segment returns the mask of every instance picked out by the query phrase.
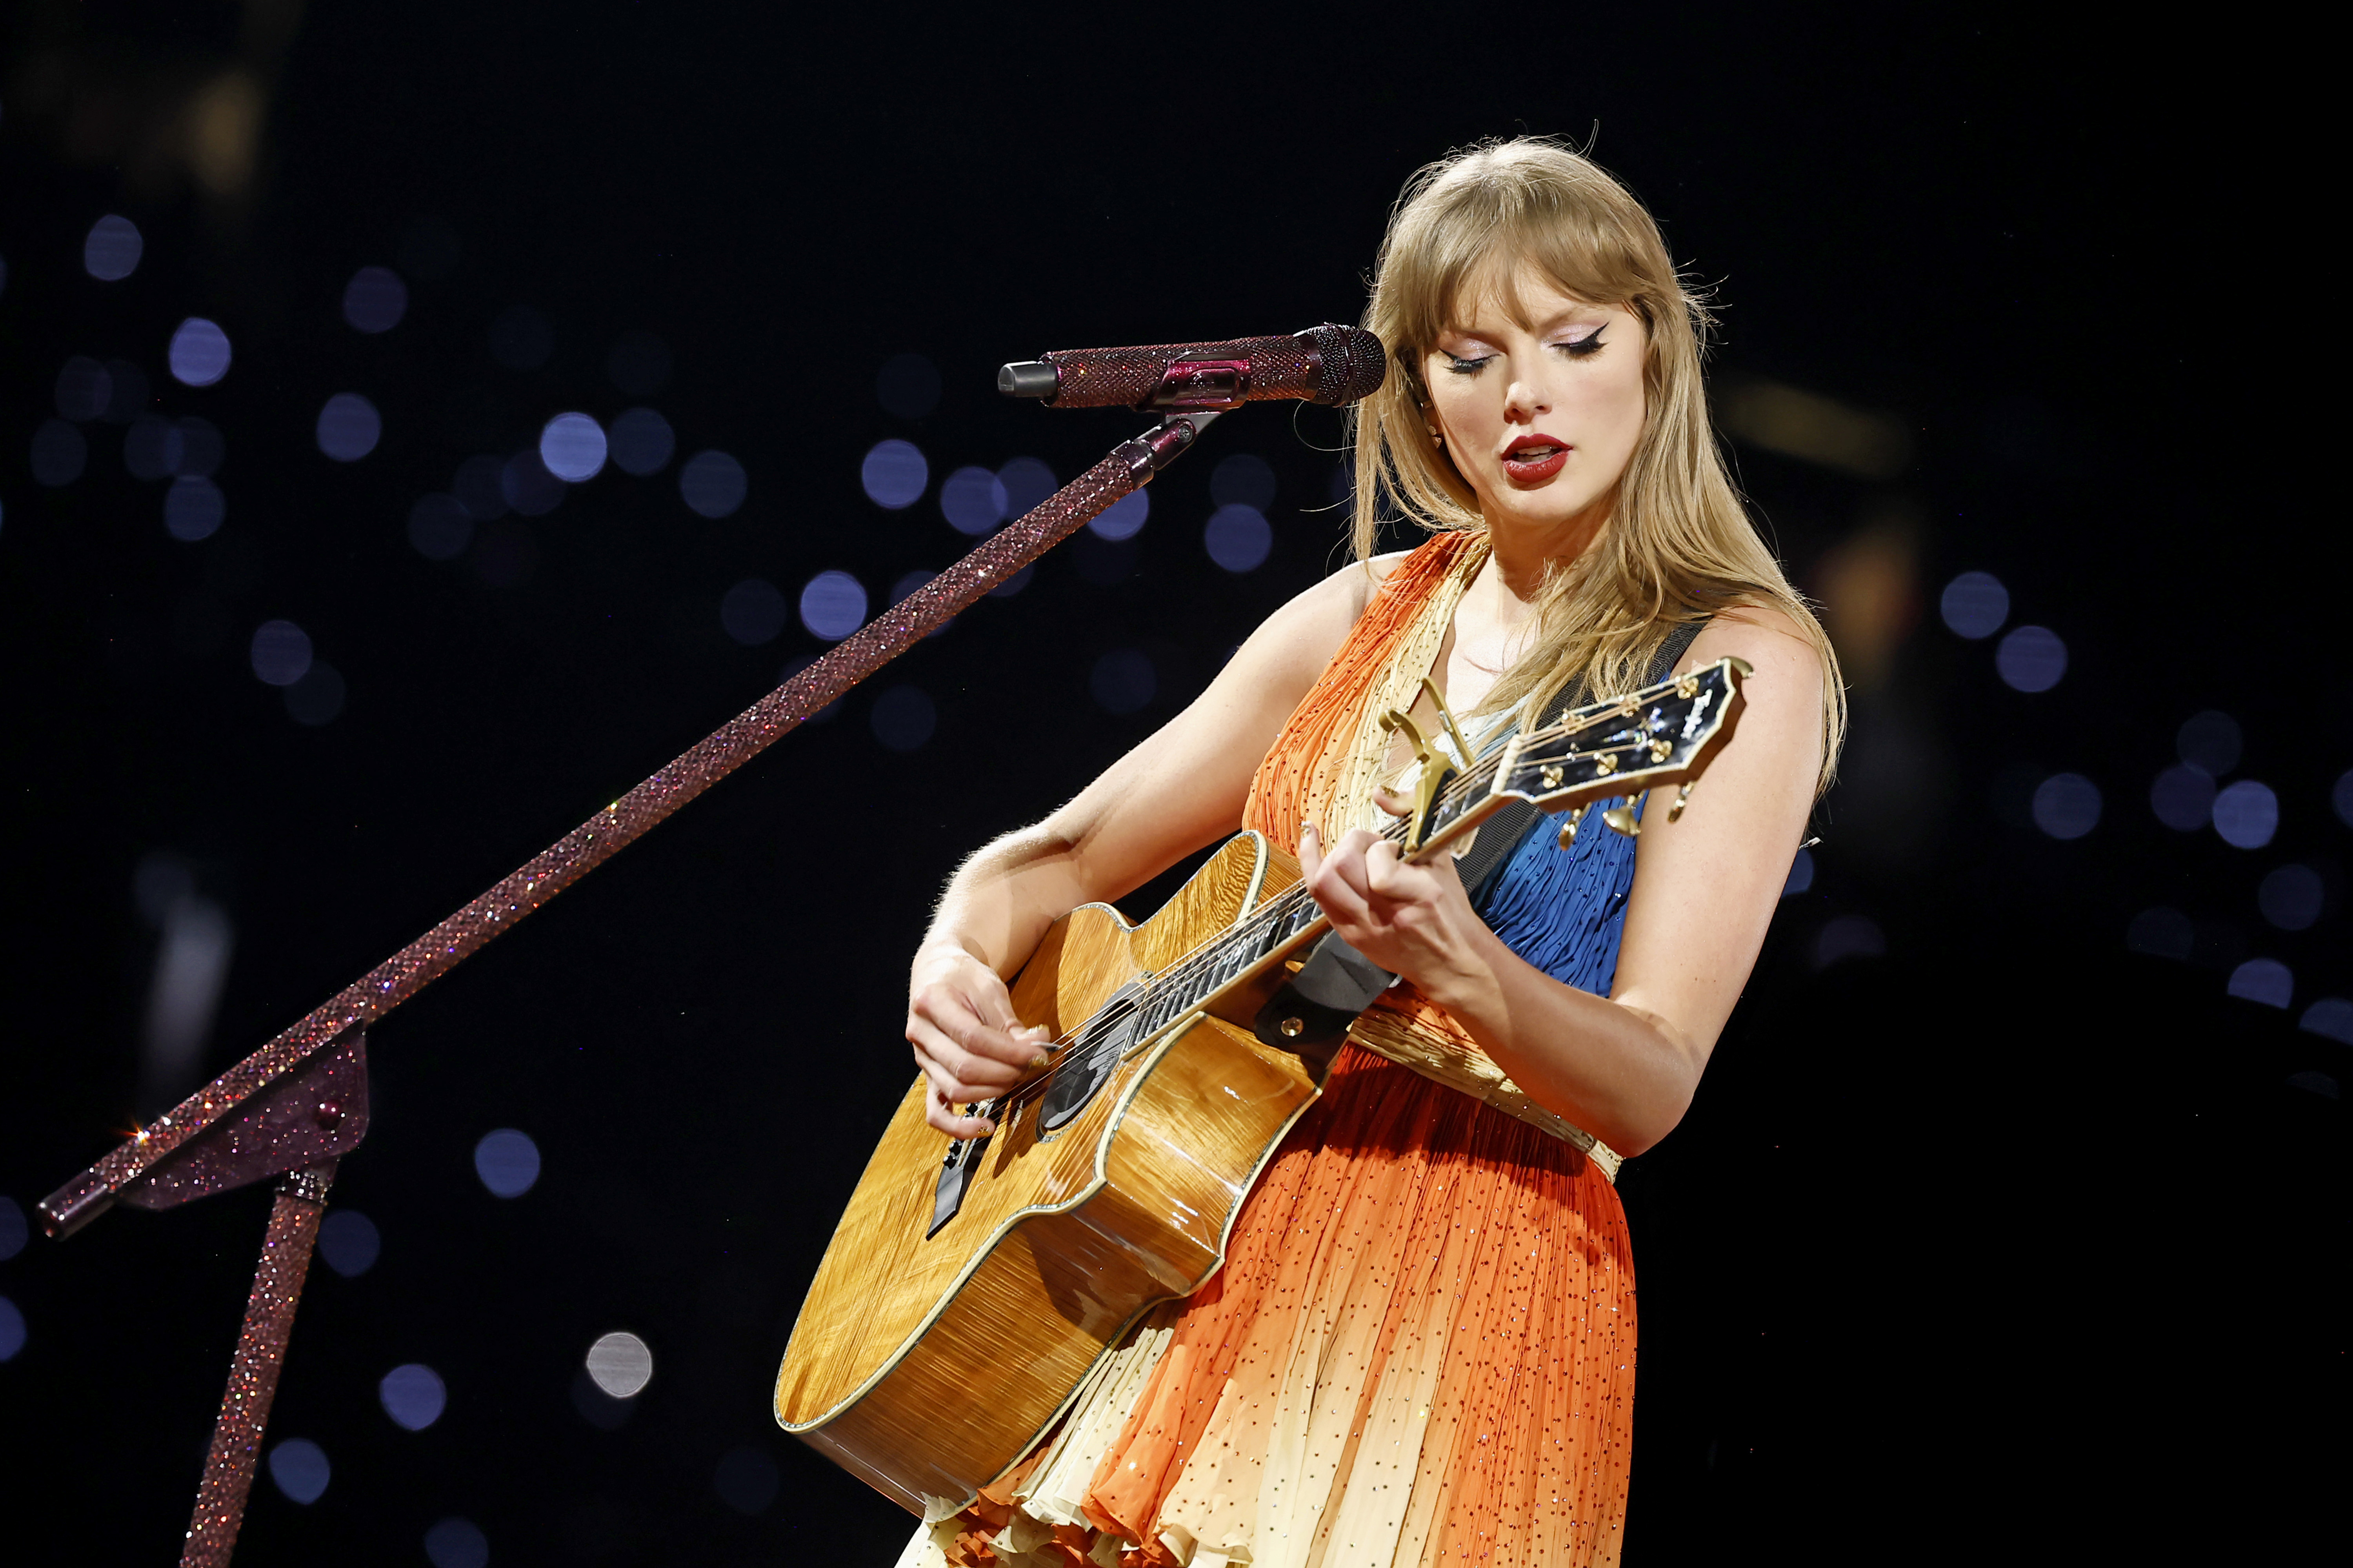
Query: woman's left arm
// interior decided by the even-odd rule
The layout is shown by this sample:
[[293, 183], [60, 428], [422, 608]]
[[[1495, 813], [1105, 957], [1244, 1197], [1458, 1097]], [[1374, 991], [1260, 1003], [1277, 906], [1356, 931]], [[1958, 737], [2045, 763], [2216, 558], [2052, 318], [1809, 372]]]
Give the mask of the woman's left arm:
[[1343, 937], [1375, 962], [1403, 975], [1455, 1017], [1525, 1093], [1625, 1155], [1656, 1144], [1683, 1116], [1712, 1049], [1748, 977], [1787, 879], [1812, 801], [1820, 760], [1821, 666], [1812, 648], [1771, 611], [1736, 610], [1713, 619], [1678, 668], [1686, 670], [1732, 654], [1754, 666], [1736, 737], [1714, 760], [1680, 821], [1669, 824], [1664, 806], [1646, 811], [1612, 995], [1606, 999], [1563, 984], [1514, 955], [1475, 914], [1451, 866], [1407, 866], [1385, 840], [1356, 831], [1324, 855], [1311, 830], [1303, 836], [1301, 860], [1314, 893]]

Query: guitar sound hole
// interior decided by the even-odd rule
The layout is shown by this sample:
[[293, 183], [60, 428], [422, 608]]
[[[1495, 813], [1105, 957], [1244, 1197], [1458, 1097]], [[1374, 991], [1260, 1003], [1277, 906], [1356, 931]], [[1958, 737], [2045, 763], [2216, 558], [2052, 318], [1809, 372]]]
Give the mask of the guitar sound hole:
[[1132, 985], [1114, 994], [1085, 1025], [1069, 1055], [1055, 1071], [1040, 1104], [1040, 1131], [1056, 1131], [1081, 1112], [1113, 1073], [1134, 1033], [1138, 1016], [1135, 1002], [1139, 994]]

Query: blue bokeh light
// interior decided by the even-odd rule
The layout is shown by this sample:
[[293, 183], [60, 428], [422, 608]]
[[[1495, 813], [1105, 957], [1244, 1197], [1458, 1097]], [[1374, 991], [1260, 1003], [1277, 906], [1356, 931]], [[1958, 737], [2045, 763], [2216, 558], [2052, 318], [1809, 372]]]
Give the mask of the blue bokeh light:
[[290, 1438], [277, 1444], [269, 1453], [268, 1467], [271, 1479], [283, 1495], [304, 1507], [316, 1502], [331, 1484], [332, 1468], [326, 1455], [316, 1443], [301, 1438]]
[[143, 257], [143, 237], [135, 224], [121, 215], [108, 214], [96, 221], [86, 236], [83, 249], [83, 264], [90, 276], [101, 281], [118, 281], [133, 274]]
[[411, 509], [406, 531], [412, 547], [428, 559], [444, 563], [461, 555], [471, 540], [475, 521], [468, 510], [454, 496], [437, 492], [421, 498]]
[[758, 647], [772, 641], [783, 632], [792, 612], [784, 594], [766, 579], [749, 578], [733, 584], [723, 597], [720, 613], [723, 627], [733, 640], [746, 647]]
[[542, 1167], [541, 1154], [533, 1138], [522, 1131], [512, 1128], [494, 1130], [480, 1140], [473, 1152], [473, 1162], [479, 1179], [492, 1194], [503, 1199], [517, 1198], [530, 1191], [540, 1177]]
[[2103, 805], [2100, 791], [2093, 782], [2078, 773], [2061, 773], [2043, 780], [2032, 795], [2031, 813], [2037, 826], [2051, 837], [2072, 841], [2088, 835], [2098, 824]]
[[408, 1363], [395, 1367], [379, 1381], [379, 1401], [389, 1418], [408, 1431], [421, 1431], [438, 1422], [447, 1406], [447, 1391], [443, 1380], [432, 1368], [421, 1363]]
[[2150, 805], [2155, 815], [2164, 826], [2179, 832], [2193, 832], [2207, 826], [2217, 788], [2211, 777], [2198, 768], [2178, 764], [2161, 770], [2150, 789]]
[[211, 479], [195, 474], [175, 478], [164, 497], [165, 529], [172, 538], [187, 542], [200, 542], [216, 532], [226, 519], [225, 495]]
[[2051, 629], [2037, 626], [2021, 626], [2006, 636], [1997, 647], [1995, 665], [2002, 680], [2013, 689], [2025, 693], [2040, 693], [2054, 688], [2063, 677], [2069, 661], [2064, 642]]
[[798, 598], [798, 613], [803, 625], [813, 635], [829, 641], [838, 641], [849, 636], [864, 624], [869, 605], [866, 591], [854, 576], [842, 571], [831, 570], [818, 574], [804, 587]]
[[222, 327], [207, 318], [190, 317], [179, 323], [169, 342], [167, 364], [174, 378], [192, 387], [211, 386], [224, 378], [232, 364], [233, 352], [230, 341]]
[[2242, 780], [2222, 789], [2215, 797], [2210, 815], [2215, 829], [2226, 842], [2243, 849], [2256, 849], [2268, 845], [2276, 832], [2279, 821], [2278, 797], [2269, 786], [2253, 780]]
[[368, 456], [376, 447], [382, 436], [382, 419], [373, 402], [357, 393], [345, 393], [332, 395], [322, 407], [316, 423], [316, 441], [322, 454], [339, 462], [354, 462]]
[[718, 450], [704, 450], [687, 460], [680, 473], [681, 494], [689, 509], [704, 518], [715, 520], [730, 516], [743, 506], [748, 491], [748, 479], [740, 462], [729, 453]]
[[381, 1236], [375, 1225], [365, 1214], [352, 1208], [331, 1209], [321, 1224], [317, 1246], [322, 1258], [336, 1274], [344, 1278], [356, 1278], [368, 1272], [381, 1258]]
[[605, 467], [608, 447], [606, 432], [593, 416], [581, 411], [562, 412], [547, 421], [541, 433], [537, 449], [542, 462], [553, 476], [573, 485], [593, 479]]
[[487, 1568], [491, 1554], [485, 1533], [469, 1520], [454, 1516], [441, 1520], [427, 1531], [424, 1544], [427, 1559], [434, 1568]]
[[887, 510], [903, 510], [919, 500], [928, 486], [928, 465], [922, 452], [913, 443], [894, 438], [880, 442], [867, 453], [860, 465], [860, 486], [871, 500]]
[[659, 471], [667, 465], [675, 452], [675, 434], [666, 418], [653, 408], [633, 407], [616, 416], [607, 434], [611, 460], [625, 472], [637, 477], [648, 477]]
[[1213, 562], [1230, 574], [1244, 574], [1255, 570], [1265, 562], [1271, 549], [1271, 529], [1261, 513], [1248, 506], [1237, 504], [1219, 507], [1210, 517], [1204, 528], [1204, 544]]
[[944, 518], [960, 532], [973, 536], [985, 534], [995, 529], [1007, 516], [1008, 500], [1006, 489], [995, 474], [984, 468], [966, 466], [952, 471], [941, 485], [939, 502]]
[[1019, 518], [1052, 495], [1060, 485], [1051, 468], [1040, 459], [1018, 456], [997, 468], [997, 475], [1005, 490], [1008, 518]]
[[264, 623], [254, 633], [249, 648], [250, 665], [258, 679], [274, 687], [290, 687], [309, 671], [313, 659], [312, 641], [301, 626], [286, 619], [273, 619]]
[[1940, 616], [1949, 629], [1966, 639], [1980, 640], [1994, 634], [2007, 621], [2010, 610], [2010, 595], [2005, 586], [1990, 574], [1979, 571], [1962, 573], [1947, 584], [1939, 599]]
[[389, 331], [402, 321], [408, 304], [407, 288], [399, 275], [385, 266], [368, 266], [359, 268], [346, 285], [342, 300], [343, 315], [347, 323], [357, 331], [373, 335]]
[[1211, 473], [1210, 490], [1213, 502], [1218, 506], [1242, 505], [1262, 513], [1271, 508], [1278, 489], [1273, 470], [1265, 460], [1250, 453], [1235, 453], [1221, 459]]
[[1144, 528], [1148, 519], [1150, 507], [1149, 491], [1139, 489], [1132, 491], [1090, 521], [1088, 528], [1103, 540], [1117, 542], [1131, 539]]
[[2243, 736], [2239, 723], [2228, 714], [2216, 710], [2206, 710], [2193, 716], [2180, 726], [2177, 735], [2177, 750], [2182, 763], [2219, 780], [2235, 769], [2243, 753]]
[[2284, 963], [2268, 958], [2253, 958], [2241, 963], [2232, 972], [2227, 984], [2227, 994], [2231, 996], [2281, 1009], [2287, 1009], [2293, 1001], [2294, 983], [2292, 973]]

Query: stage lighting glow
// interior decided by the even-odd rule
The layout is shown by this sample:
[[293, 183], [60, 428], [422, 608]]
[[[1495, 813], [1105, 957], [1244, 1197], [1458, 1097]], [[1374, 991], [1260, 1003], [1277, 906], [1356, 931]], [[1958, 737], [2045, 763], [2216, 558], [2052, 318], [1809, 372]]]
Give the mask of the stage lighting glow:
[[111, 214], [100, 217], [88, 233], [83, 248], [83, 262], [89, 276], [102, 281], [117, 281], [132, 275], [143, 256], [143, 238], [138, 227], [128, 217]]
[[670, 349], [659, 336], [647, 330], [631, 330], [619, 335], [607, 359], [607, 373], [613, 384], [627, 395], [641, 397], [654, 395], [668, 383], [673, 367]]
[[871, 728], [877, 740], [888, 750], [900, 753], [912, 752], [925, 744], [935, 731], [938, 713], [931, 699], [917, 688], [902, 685], [888, 689], [877, 699], [870, 717]]
[[393, 1422], [409, 1431], [420, 1431], [433, 1425], [446, 1410], [447, 1394], [443, 1380], [433, 1369], [421, 1363], [409, 1363], [395, 1367], [380, 1380], [378, 1391], [381, 1405]]
[[2159, 906], [2143, 910], [2131, 921], [2126, 932], [2126, 945], [2129, 951], [2181, 962], [2189, 960], [2195, 944], [2195, 930], [2188, 916], [2169, 907]]
[[520, 372], [537, 370], [546, 363], [554, 350], [553, 330], [545, 316], [529, 306], [516, 306], [501, 314], [493, 322], [490, 333], [490, 345], [493, 358], [504, 368]]
[[2306, 1010], [2299, 1022], [2300, 1029], [2353, 1047], [2353, 1001], [2330, 996], [2316, 1001]]
[[290, 717], [305, 726], [317, 727], [332, 721], [342, 713], [347, 693], [345, 682], [339, 671], [324, 660], [315, 660], [302, 677], [284, 689], [284, 701]]
[[877, 444], [865, 455], [860, 467], [860, 485], [871, 500], [887, 510], [903, 510], [919, 500], [928, 485], [928, 465], [922, 452], [911, 442], [891, 438]]
[[504, 1200], [523, 1196], [536, 1183], [542, 1172], [541, 1154], [533, 1138], [522, 1131], [512, 1128], [493, 1130], [480, 1140], [473, 1152], [473, 1163], [479, 1178], [490, 1193]]
[[31, 440], [30, 465], [37, 483], [52, 488], [66, 486], [80, 478], [87, 465], [88, 448], [84, 436], [75, 426], [61, 419], [53, 418], [43, 422], [36, 430]]
[[1060, 487], [1052, 469], [1043, 462], [1033, 458], [1017, 457], [1008, 461], [997, 470], [997, 477], [1006, 492], [1006, 516], [1013, 518], [1023, 516], [1050, 496]]
[[856, 632], [866, 619], [868, 602], [866, 591], [857, 579], [844, 571], [825, 571], [811, 578], [800, 593], [797, 608], [801, 622], [811, 634], [828, 641], [838, 641]]
[[1997, 647], [1996, 658], [1997, 669], [2004, 683], [2021, 692], [2038, 693], [2051, 689], [2063, 678], [2067, 666], [2067, 651], [2063, 640], [2051, 629], [2037, 626], [2021, 626], [2006, 636]]
[[459, 1516], [441, 1520], [427, 1531], [424, 1545], [427, 1559], [434, 1568], [486, 1568], [491, 1557], [487, 1536], [470, 1521]]
[[554, 510], [563, 500], [566, 487], [542, 460], [536, 448], [526, 448], [511, 456], [500, 468], [500, 493], [508, 506], [524, 517], [540, 517]]
[[2185, 721], [2177, 733], [2177, 750], [2181, 761], [2217, 780], [2233, 771], [2242, 758], [2244, 740], [2239, 724], [2229, 714], [2208, 710]]
[[69, 359], [59, 372], [54, 389], [54, 400], [58, 414], [69, 421], [84, 422], [99, 418], [106, 413], [112, 400], [111, 378], [105, 365], [91, 357], [78, 355]]
[[2150, 788], [2150, 805], [2155, 815], [2163, 825], [2177, 831], [2190, 832], [2206, 826], [2217, 790], [2212, 778], [2199, 768], [2172, 764], [2160, 772]]
[[21, 1311], [13, 1301], [5, 1296], [0, 1296], [0, 1363], [11, 1362], [22, 1350], [27, 1338], [27, 1328]]
[[1998, 631], [2008, 619], [2010, 597], [2005, 586], [1993, 574], [1979, 571], [1962, 573], [1947, 584], [1940, 597], [1939, 610], [1946, 626], [1956, 634], [1969, 640], [1981, 640]]
[[210, 479], [193, 475], [176, 478], [164, 498], [166, 531], [174, 539], [193, 542], [206, 539], [218, 530], [225, 519], [225, 496]]
[[706, 450], [687, 460], [681, 472], [681, 492], [688, 508], [700, 515], [713, 520], [730, 516], [743, 505], [747, 493], [747, 479], [742, 465], [731, 455], [723, 451]]
[[452, 493], [464, 510], [476, 521], [490, 521], [505, 515], [510, 509], [503, 492], [502, 479], [504, 458], [484, 453], [465, 460], [455, 472], [451, 487]]
[[331, 1210], [322, 1221], [317, 1243], [321, 1256], [336, 1274], [344, 1278], [356, 1278], [366, 1273], [377, 1262], [381, 1252], [381, 1237], [377, 1226], [363, 1213], [355, 1209], [339, 1208]]
[[259, 627], [252, 637], [249, 652], [251, 666], [258, 679], [274, 687], [290, 687], [308, 672], [314, 658], [311, 637], [296, 624], [285, 619], [271, 619]]
[[1263, 513], [1271, 508], [1278, 487], [1273, 470], [1264, 459], [1250, 453], [1235, 453], [1221, 459], [1211, 472], [1210, 491], [1213, 502], [1218, 506], [1242, 505]]
[[1140, 489], [1132, 491], [1089, 521], [1088, 528], [1103, 540], [1116, 542], [1131, 539], [1144, 528], [1149, 514], [1149, 492]]
[[29, 1221], [22, 1206], [13, 1197], [0, 1196], [0, 1261], [5, 1261], [17, 1256], [28, 1242], [30, 1235]]
[[1098, 705], [1112, 714], [1122, 715], [1137, 711], [1149, 704], [1156, 691], [1156, 673], [1148, 657], [1134, 649], [1107, 651], [1095, 661], [1090, 676], [1090, 692]]
[[2102, 811], [2102, 797], [2096, 785], [2080, 774], [2063, 773], [2048, 777], [2037, 788], [2031, 799], [2031, 813], [2037, 826], [2052, 838], [2071, 840], [2084, 837], [2096, 826]]
[[283, 1495], [304, 1507], [316, 1502], [329, 1486], [332, 1471], [328, 1458], [317, 1444], [302, 1438], [289, 1438], [275, 1445], [268, 1455], [268, 1467], [271, 1479]]
[[615, 1399], [633, 1399], [649, 1384], [654, 1365], [647, 1342], [633, 1333], [617, 1331], [601, 1335], [591, 1346], [585, 1359], [586, 1370], [599, 1390]]
[[587, 481], [602, 469], [607, 456], [607, 440], [605, 430], [593, 416], [582, 412], [565, 412], [552, 417], [542, 429], [537, 450], [543, 463], [554, 477], [573, 485]]
[[409, 300], [406, 287], [398, 274], [382, 266], [362, 267], [348, 282], [342, 300], [343, 315], [349, 325], [364, 333], [378, 334], [390, 331], [403, 319]]
[[733, 641], [748, 647], [764, 645], [774, 640], [784, 629], [791, 612], [784, 594], [765, 579], [749, 578], [735, 584], [723, 597], [720, 615], [723, 629]]
[[2291, 863], [2275, 868], [2264, 877], [2258, 889], [2258, 906], [2267, 922], [2279, 929], [2291, 931], [2307, 930], [2319, 921], [2325, 900], [2325, 885], [2318, 872], [2307, 866]]
[[1785, 899], [1810, 891], [1815, 874], [1815, 863], [1809, 848], [1801, 847], [1797, 851], [1781, 896]]
[[447, 562], [463, 553], [472, 536], [474, 522], [465, 507], [454, 496], [438, 493], [423, 496], [412, 508], [407, 521], [407, 538], [413, 548], [431, 561]]
[[2278, 828], [2279, 812], [2276, 794], [2266, 785], [2253, 780], [2242, 780], [2221, 790], [2216, 796], [2210, 814], [2216, 831], [2225, 841], [2240, 848], [2255, 849], [2268, 845]]
[[316, 423], [316, 440], [322, 453], [340, 462], [354, 462], [372, 453], [382, 436], [382, 418], [371, 401], [359, 394], [344, 393], [332, 395], [323, 406]]
[[925, 418], [936, 406], [942, 392], [942, 377], [934, 365], [923, 355], [909, 353], [896, 355], [884, 363], [877, 374], [876, 392], [879, 403], [890, 414], [911, 420]]
[[764, 1450], [740, 1446], [727, 1452], [719, 1461], [713, 1479], [713, 1489], [727, 1507], [746, 1517], [758, 1516], [772, 1504], [779, 1489], [780, 1474], [775, 1462]]
[[943, 481], [939, 500], [942, 513], [953, 527], [970, 537], [990, 532], [1007, 515], [1006, 489], [996, 475], [984, 468], [966, 466], [955, 470]]
[[2292, 1004], [2294, 984], [2292, 973], [2284, 963], [2271, 959], [2254, 958], [2239, 964], [2231, 974], [2227, 988], [2228, 995], [2285, 1010]]
[[659, 412], [648, 407], [634, 407], [615, 417], [607, 434], [611, 458], [616, 465], [632, 476], [648, 477], [666, 467], [675, 451], [675, 436], [668, 421]]
[[1886, 950], [1885, 937], [1877, 923], [1865, 915], [1845, 915], [1829, 921], [1817, 934], [1812, 955], [1814, 968], [1821, 971], [1850, 958], [1883, 956]]
[[181, 322], [169, 341], [167, 364], [174, 378], [189, 386], [203, 387], [218, 384], [231, 366], [233, 353], [229, 338], [217, 323], [206, 318], [190, 317]]
[[1271, 529], [1260, 511], [1241, 504], [1220, 506], [1205, 524], [1204, 544], [1212, 560], [1227, 572], [1240, 575], [1250, 573], [1264, 563], [1271, 548]]
[[147, 376], [138, 366], [126, 360], [116, 359], [108, 362], [105, 367], [109, 382], [109, 402], [101, 416], [110, 423], [127, 424], [144, 411], [151, 396]]

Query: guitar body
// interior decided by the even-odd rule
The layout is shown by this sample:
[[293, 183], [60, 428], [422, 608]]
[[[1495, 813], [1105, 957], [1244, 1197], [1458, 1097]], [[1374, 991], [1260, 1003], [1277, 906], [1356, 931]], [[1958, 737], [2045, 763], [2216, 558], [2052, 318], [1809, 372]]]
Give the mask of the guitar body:
[[[955, 1213], [933, 1229], [947, 1138], [925, 1125], [923, 1080], [908, 1089], [858, 1185], [810, 1288], [779, 1370], [773, 1404], [779, 1423], [914, 1513], [944, 1519], [1031, 1449], [1102, 1356], [1151, 1304], [1194, 1291], [1221, 1266], [1229, 1225], [1265, 1162], [1319, 1090], [1302, 1062], [1229, 1022], [1197, 1014], [1131, 1050], [1071, 1120], [1042, 1134], [1039, 1101], [1020, 1105], [982, 1147]], [[1150, 921], [1132, 928], [1109, 906], [1086, 905], [1057, 921], [1010, 989], [1018, 1017], [1064, 1036], [1139, 974], [1160, 971], [1234, 925], [1264, 898], [1298, 880], [1296, 865], [1250, 832], [1229, 841]]]

